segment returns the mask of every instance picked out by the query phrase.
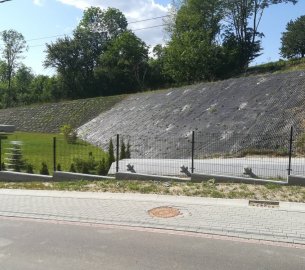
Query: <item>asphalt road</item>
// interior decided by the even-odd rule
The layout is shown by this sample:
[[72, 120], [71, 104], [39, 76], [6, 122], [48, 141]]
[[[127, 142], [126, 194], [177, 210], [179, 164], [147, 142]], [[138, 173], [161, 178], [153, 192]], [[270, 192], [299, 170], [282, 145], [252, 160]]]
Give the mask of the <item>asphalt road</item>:
[[0, 218], [0, 268], [7, 270], [62, 269], [60, 270], [97, 269], [138, 270], [153, 269], [201, 269], [215, 270], [220, 269], [233, 270], [269, 269], [284, 270], [289, 269], [293, 270], [304, 269], [305, 261], [305, 250], [293, 248], [271, 246], [225, 240], [208, 239], [200, 237], [168, 234], [152, 232], [135, 231], [103, 227], [94, 227], [65, 224], [55, 224], [24, 220], [6, 219]]

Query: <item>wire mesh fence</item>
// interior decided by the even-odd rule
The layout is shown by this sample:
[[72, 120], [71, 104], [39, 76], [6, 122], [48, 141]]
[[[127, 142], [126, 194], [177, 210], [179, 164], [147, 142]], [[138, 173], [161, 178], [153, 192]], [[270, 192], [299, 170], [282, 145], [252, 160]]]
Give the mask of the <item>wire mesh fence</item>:
[[219, 134], [210, 134], [198, 132], [190, 132], [187, 137], [179, 138], [174, 136], [170, 137], [141, 138], [127, 135], [119, 135], [111, 138], [112, 146], [103, 144], [103, 149], [80, 140], [70, 144], [62, 137], [53, 138], [49, 137], [43, 140], [35, 140], [26, 137], [17, 140], [1, 139], [1, 170], [7, 170], [46, 174], [46, 170], [50, 174], [57, 170], [99, 175], [114, 174], [118, 172], [127, 172], [177, 177], [190, 177], [190, 173], [236, 176], [270, 179], [285, 179], [288, 174], [305, 175], [305, 135], [301, 132], [288, 132], [284, 134], [271, 135], [225, 133]]
[[[244, 134], [229, 133], [215, 134], [210, 134], [198, 132], [190, 132], [189, 136], [182, 138], [138, 138], [127, 136], [120, 136], [120, 143], [128, 144], [130, 148], [130, 157], [119, 162], [119, 171], [123, 172], [126, 171], [147, 174], [183, 177], [189, 177], [190, 173], [194, 173], [214, 175], [222, 175], [270, 179], [285, 179], [289, 173], [305, 175], [305, 136], [288, 132], [284, 134], [274, 135]], [[115, 173], [115, 168], [111, 167], [110, 173]]]

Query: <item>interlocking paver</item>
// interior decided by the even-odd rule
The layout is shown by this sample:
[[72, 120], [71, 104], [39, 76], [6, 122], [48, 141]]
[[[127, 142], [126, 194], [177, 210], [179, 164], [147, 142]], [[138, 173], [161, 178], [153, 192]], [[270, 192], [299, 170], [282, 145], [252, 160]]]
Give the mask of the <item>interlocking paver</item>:
[[[19, 191], [0, 190], [0, 216], [12, 216], [54, 220], [86, 222], [101, 224], [109, 224], [172, 229], [195, 232], [207, 233], [253, 239], [305, 244], [305, 211], [298, 205], [299, 212], [285, 204], [285, 209], [270, 209], [249, 207], [244, 201], [218, 200], [151, 195], [144, 196], [137, 194], [101, 194], [66, 192]], [[161, 206], [170, 206], [179, 208], [183, 215], [169, 219], [159, 219], [148, 216], [147, 210]]]

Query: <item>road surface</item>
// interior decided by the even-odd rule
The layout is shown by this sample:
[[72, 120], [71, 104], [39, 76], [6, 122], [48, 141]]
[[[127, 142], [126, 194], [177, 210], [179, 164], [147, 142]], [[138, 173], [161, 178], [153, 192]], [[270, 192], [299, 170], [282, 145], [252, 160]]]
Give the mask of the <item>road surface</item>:
[[0, 218], [0, 261], [1, 269], [10, 270], [35, 270], [40, 269], [83, 270], [87, 269], [94, 270], [127, 270], [166, 269], [189, 270], [198, 269], [218, 270], [222, 269], [229, 270], [255, 270], [260, 269], [273, 270], [303, 270], [305, 263], [305, 250], [293, 248], [263, 245], [224, 240], [208, 239], [197, 236], [180, 235], [102, 227], [95, 227], [66, 224], [55, 224], [25, 220]]

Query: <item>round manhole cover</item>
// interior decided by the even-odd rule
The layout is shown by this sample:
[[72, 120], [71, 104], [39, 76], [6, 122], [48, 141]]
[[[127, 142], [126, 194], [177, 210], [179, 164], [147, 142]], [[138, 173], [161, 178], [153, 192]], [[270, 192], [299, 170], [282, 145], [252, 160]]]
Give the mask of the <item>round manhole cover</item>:
[[171, 218], [176, 217], [180, 215], [181, 215], [181, 213], [178, 209], [171, 207], [156, 207], [158, 208], [154, 208], [148, 211], [149, 215], [153, 217], [164, 218]]

